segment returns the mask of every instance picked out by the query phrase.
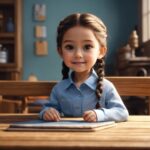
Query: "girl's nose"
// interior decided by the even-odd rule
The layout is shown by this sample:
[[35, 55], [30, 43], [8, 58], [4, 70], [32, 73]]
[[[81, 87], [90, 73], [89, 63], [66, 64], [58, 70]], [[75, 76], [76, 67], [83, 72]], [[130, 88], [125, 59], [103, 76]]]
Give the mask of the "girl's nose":
[[82, 50], [80, 49], [76, 49], [75, 52], [75, 57], [77, 57], [81, 58], [82, 56]]

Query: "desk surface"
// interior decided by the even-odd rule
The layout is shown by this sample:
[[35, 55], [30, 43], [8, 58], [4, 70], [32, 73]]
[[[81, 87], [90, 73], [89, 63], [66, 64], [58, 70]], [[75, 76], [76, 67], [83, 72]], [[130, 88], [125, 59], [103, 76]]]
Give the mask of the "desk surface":
[[74, 149], [76, 150], [80, 149], [84, 150], [84, 149], [88, 150], [107, 149], [124, 149], [128, 150], [133, 149], [141, 150], [146, 149], [150, 149], [150, 116], [130, 116], [128, 122], [116, 123], [118, 124], [114, 127], [109, 128], [92, 132], [18, 132], [14, 131], [12, 132], [4, 131], [9, 125], [12, 122], [35, 119], [39, 117], [35, 114], [26, 115], [6, 114], [0, 114], [0, 150], [7, 149], [7, 150], [11, 149], [20, 150], [29, 149], [42, 150], [47, 149], [51, 150], [54, 149], [59, 149], [63, 150]]

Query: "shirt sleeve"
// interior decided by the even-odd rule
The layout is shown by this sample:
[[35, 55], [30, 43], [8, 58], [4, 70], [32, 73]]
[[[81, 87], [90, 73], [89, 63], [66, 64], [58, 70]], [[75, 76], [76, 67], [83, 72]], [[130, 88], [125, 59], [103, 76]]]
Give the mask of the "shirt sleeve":
[[115, 122], [126, 121], [127, 119], [129, 114], [123, 102], [116, 89], [112, 83], [110, 83], [108, 88], [107, 86], [107, 91], [105, 88], [104, 90], [106, 91], [103, 91], [105, 96], [101, 98], [103, 99], [100, 100], [104, 100], [105, 104], [105, 106], [99, 109], [94, 109], [95, 113], [96, 111], [97, 116], [97, 120], [100, 121], [117, 121]]
[[51, 92], [50, 98], [49, 99], [49, 103], [45, 106], [43, 107], [39, 114], [40, 119], [43, 119], [43, 115], [45, 111], [51, 107], [52, 107], [59, 111], [60, 112], [61, 111], [60, 106], [58, 100], [58, 94], [55, 93], [57, 93], [57, 89], [55, 85]]

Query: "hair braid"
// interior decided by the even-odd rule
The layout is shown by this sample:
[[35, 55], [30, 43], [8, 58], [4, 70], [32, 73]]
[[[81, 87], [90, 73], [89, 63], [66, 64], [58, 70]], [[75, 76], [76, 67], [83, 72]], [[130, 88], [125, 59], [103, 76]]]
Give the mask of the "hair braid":
[[95, 68], [96, 71], [98, 76], [97, 83], [96, 91], [96, 95], [98, 99], [98, 102], [96, 104], [96, 109], [100, 108], [99, 100], [100, 100], [102, 93], [103, 92], [102, 85], [104, 74], [104, 62], [103, 57], [102, 59], [98, 59], [96, 63]]
[[68, 77], [69, 72], [69, 68], [66, 66], [64, 62], [62, 62], [62, 72], [63, 78], [61, 79], [67, 79]]

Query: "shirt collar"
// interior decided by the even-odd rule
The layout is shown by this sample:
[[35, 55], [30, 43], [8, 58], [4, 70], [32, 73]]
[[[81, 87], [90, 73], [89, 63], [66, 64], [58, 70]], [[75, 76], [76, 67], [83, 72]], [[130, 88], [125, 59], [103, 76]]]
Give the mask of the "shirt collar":
[[[96, 85], [98, 84], [96, 84], [98, 76], [97, 75], [97, 74], [93, 68], [92, 71], [92, 72], [88, 79], [84, 81], [86, 82], [82, 83], [86, 85], [93, 90], [95, 90], [96, 89]], [[75, 85], [75, 84], [72, 78], [72, 73], [68, 76], [70, 77], [66, 80], [66, 84], [64, 88], [66, 88], [66, 89], [70, 87], [71, 85]]]
[[96, 82], [97, 82], [97, 78], [98, 78], [97, 74], [93, 68], [91, 75], [89, 77], [84, 83], [93, 90], [95, 90], [97, 85]]

